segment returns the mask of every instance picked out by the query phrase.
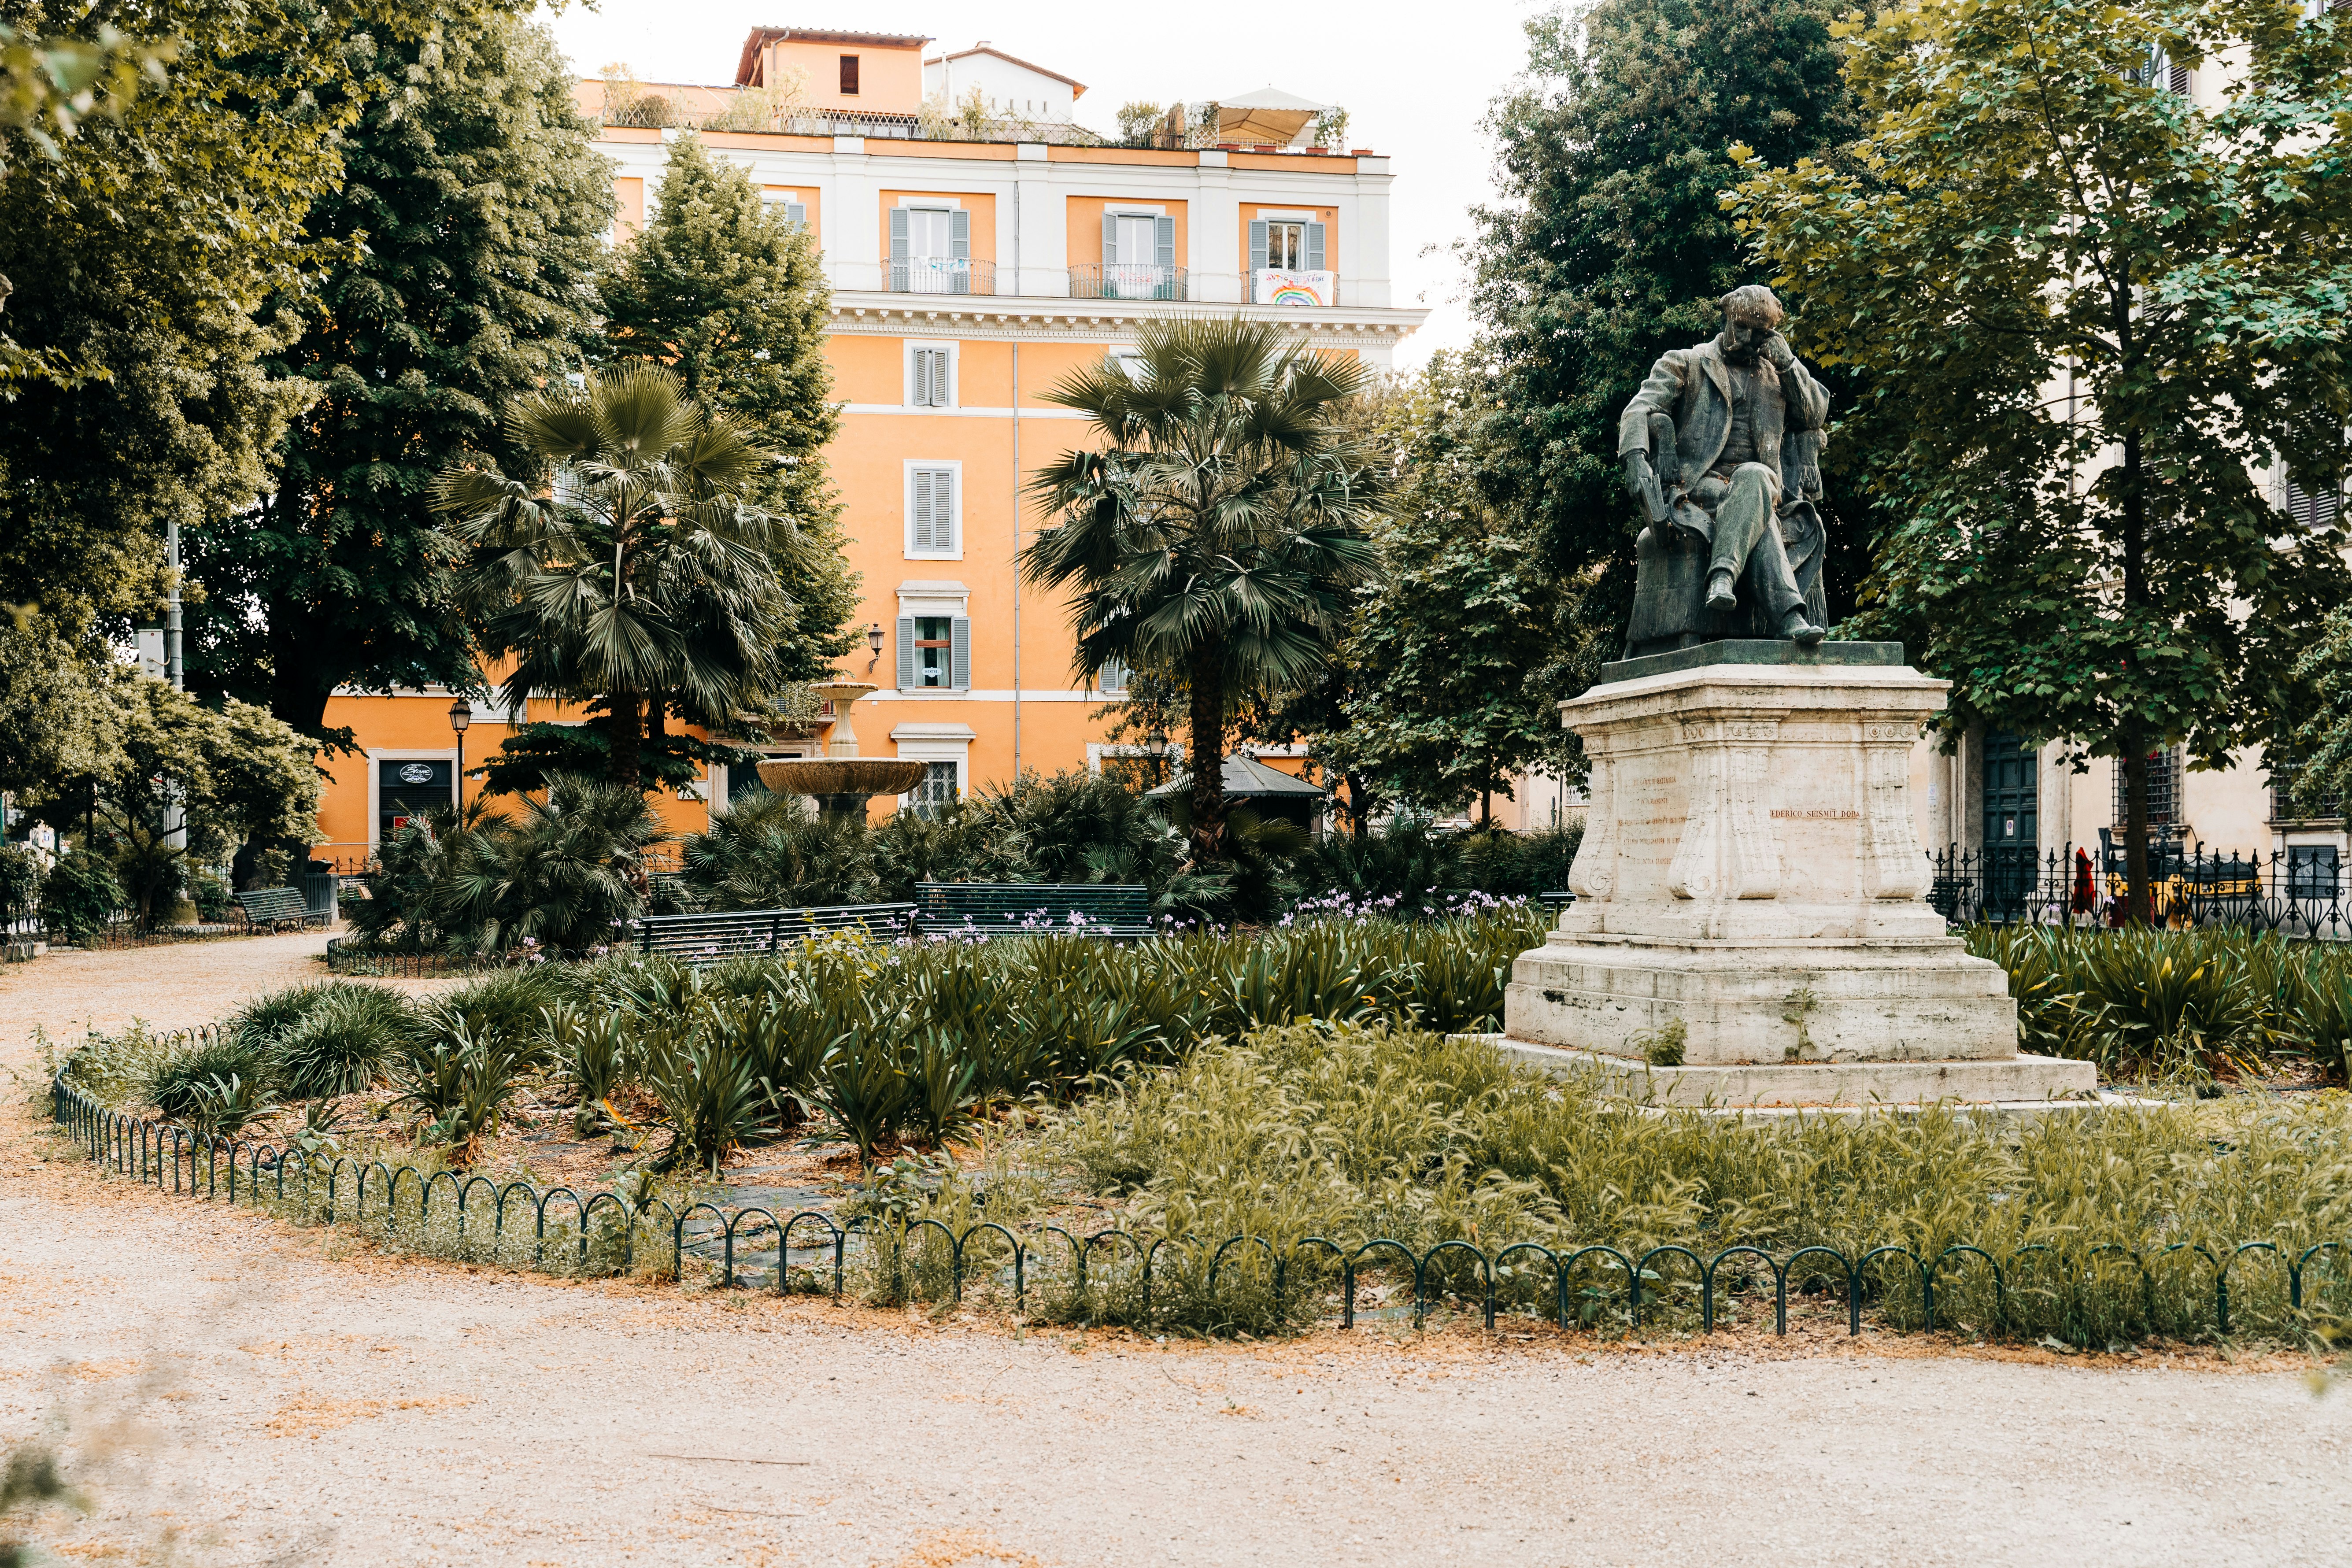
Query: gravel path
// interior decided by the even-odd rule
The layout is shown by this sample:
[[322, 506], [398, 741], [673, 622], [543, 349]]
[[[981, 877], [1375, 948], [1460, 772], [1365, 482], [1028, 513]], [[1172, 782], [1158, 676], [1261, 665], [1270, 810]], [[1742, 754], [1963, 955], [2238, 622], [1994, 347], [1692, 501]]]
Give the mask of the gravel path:
[[[995, 1325], [604, 1283], [569, 1284], [341, 1253], [340, 1240], [97, 1179], [42, 1134], [16, 1092], [0, 1126], [0, 1440], [50, 1430], [92, 1511], [44, 1515], [37, 1533], [75, 1560], [226, 1564], [1034, 1563], [1717, 1563], [1727, 1557], [1863, 1563], [2262, 1563], [2340, 1562], [2352, 1530], [2352, 1390], [2316, 1399], [2293, 1368], [2206, 1370], [1923, 1354], [1915, 1341], [1877, 1355], [1759, 1341], [1641, 1352], [1535, 1335], [1324, 1333], [1276, 1346], [1162, 1346], [1127, 1335], [1013, 1334]], [[59, 955], [0, 973], [0, 1062], [26, 1067], [31, 1026], [200, 1022], [243, 994], [316, 973], [316, 935], [130, 954]]]

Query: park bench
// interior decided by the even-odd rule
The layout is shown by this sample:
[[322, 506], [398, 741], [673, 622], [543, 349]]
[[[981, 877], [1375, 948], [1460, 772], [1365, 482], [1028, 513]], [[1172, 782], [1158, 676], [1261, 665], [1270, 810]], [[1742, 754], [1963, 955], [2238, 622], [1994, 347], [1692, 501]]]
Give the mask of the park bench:
[[787, 944], [832, 931], [862, 931], [878, 939], [891, 940], [908, 931], [916, 906], [903, 902], [849, 906], [643, 916], [635, 923], [635, 941], [639, 952], [668, 954], [696, 964], [741, 954], [778, 952]]
[[917, 908], [923, 931], [929, 935], [1034, 934], [1042, 930], [1124, 939], [1153, 934], [1149, 891], [1144, 886], [1118, 884], [923, 883], [916, 887]]
[[1549, 910], [1562, 910], [1574, 902], [1576, 895], [1570, 890], [1543, 891], [1538, 895], [1540, 901]]
[[239, 905], [247, 927], [267, 926], [273, 930], [310, 923], [327, 923], [325, 911], [310, 910], [302, 891], [290, 886], [239, 891], [233, 895]]

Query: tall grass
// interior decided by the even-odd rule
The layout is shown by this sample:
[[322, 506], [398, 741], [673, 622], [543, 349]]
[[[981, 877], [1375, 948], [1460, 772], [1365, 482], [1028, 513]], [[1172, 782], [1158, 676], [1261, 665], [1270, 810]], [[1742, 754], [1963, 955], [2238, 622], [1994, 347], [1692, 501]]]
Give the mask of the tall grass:
[[[1075, 1169], [1087, 1191], [1119, 1205], [1121, 1223], [1144, 1233], [1198, 1237], [1262, 1237], [1285, 1255], [1318, 1235], [1349, 1248], [1392, 1237], [1420, 1254], [1455, 1239], [1494, 1254], [1508, 1243], [1610, 1244], [1630, 1257], [1676, 1244], [1706, 1257], [1745, 1244], [1784, 1257], [1810, 1245], [1834, 1247], [1850, 1259], [1888, 1245], [1929, 1259], [1959, 1243], [1984, 1248], [2004, 1268], [2001, 1331], [2084, 1343], [2212, 1332], [2211, 1264], [2245, 1240], [2268, 1240], [2292, 1251], [2352, 1235], [2352, 1102], [2335, 1095], [2290, 1106], [2249, 1096], [2223, 1105], [2089, 1111], [2045, 1120], [2018, 1133], [1954, 1112], [1748, 1122], [1689, 1111], [1646, 1113], [1580, 1082], [1558, 1083], [1510, 1064], [1487, 1044], [1403, 1028], [1299, 1025], [1262, 1030], [1053, 1113], [1034, 1157]], [[2252, 1254], [2231, 1274], [2232, 1325], [2253, 1331], [2290, 1329], [2284, 1268]], [[1937, 1285], [1939, 1322], [1995, 1327], [1991, 1270], [1967, 1267]], [[1913, 1267], [1899, 1260], [1874, 1271], [1880, 1311], [1898, 1326], [1916, 1324], [1921, 1310]], [[1521, 1254], [1521, 1267], [1497, 1281], [1502, 1301], [1538, 1310], [1552, 1287], [1549, 1268]], [[1622, 1302], [1625, 1280], [1609, 1258], [1580, 1264], [1571, 1294], [1582, 1301]], [[1696, 1271], [1661, 1261], [1652, 1288], [1668, 1316], [1696, 1310]], [[1475, 1260], [1456, 1251], [1432, 1260], [1435, 1286], [1475, 1296]], [[1232, 1313], [1232, 1300], [1210, 1300], [1179, 1248], [1176, 1278], [1194, 1279], [1193, 1311]], [[1167, 1310], [1184, 1312], [1180, 1282]]]

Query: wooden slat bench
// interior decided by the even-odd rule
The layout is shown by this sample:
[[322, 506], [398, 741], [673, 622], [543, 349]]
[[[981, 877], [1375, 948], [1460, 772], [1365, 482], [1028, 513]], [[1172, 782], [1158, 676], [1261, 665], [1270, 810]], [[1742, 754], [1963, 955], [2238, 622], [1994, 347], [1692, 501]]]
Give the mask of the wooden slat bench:
[[714, 962], [730, 955], [778, 952], [786, 944], [831, 931], [861, 930], [879, 940], [891, 940], [909, 931], [917, 906], [902, 902], [850, 906], [644, 916], [635, 922], [635, 942], [640, 952], [669, 954], [693, 963]]
[[310, 910], [301, 890], [292, 886], [239, 891], [234, 894], [247, 928], [265, 925], [276, 930], [314, 922], [326, 923], [326, 912]]
[[1144, 886], [1118, 884], [918, 883], [915, 896], [922, 927], [927, 935], [1034, 935], [1042, 927], [1059, 932], [1126, 939], [1153, 934], [1149, 891]]
[[1538, 897], [1546, 909], [1555, 910], [1563, 910], [1575, 901], [1575, 895], [1571, 890], [1542, 891]]

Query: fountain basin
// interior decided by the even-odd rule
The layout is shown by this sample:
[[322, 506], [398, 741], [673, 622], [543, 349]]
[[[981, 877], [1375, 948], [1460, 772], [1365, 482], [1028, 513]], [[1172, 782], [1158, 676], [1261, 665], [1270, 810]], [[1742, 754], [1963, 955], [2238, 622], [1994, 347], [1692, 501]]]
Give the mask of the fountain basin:
[[906, 793], [925, 776], [927, 763], [884, 758], [833, 757], [772, 760], [761, 763], [757, 769], [762, 783], [773, 793], [818, 796], [895, 795]]

